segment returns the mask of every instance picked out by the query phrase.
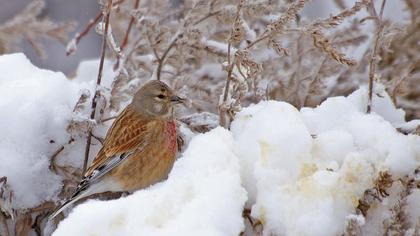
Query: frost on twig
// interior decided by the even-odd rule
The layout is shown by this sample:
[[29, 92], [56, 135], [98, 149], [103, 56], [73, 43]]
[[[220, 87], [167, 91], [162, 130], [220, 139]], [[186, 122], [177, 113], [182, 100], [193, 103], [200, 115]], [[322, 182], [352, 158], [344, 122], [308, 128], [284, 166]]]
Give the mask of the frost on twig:
[[82, 38], [88, 34], [91, 29], [99, 20], [102, 15], [102, 12], [99, 12], [95, 17], [95, 18], [89, 20], [88, 24], [85, 27], [80, 33], [76, 33], [76, 35], [67, 43], [66, 50], [66, 54], [67, 56], [75, 54], [77, 50], [77, 46]]
[[[112, 29], [111, 25], [108, 25], [108, 29], [106, 39], [106, 43], [107, 41], [109, 48], [117, 55], [115, 56], [122, 57], [122, 55], [123, 57], [121, 48], [119, 47], [113, 35]], [[103, 35], [105, 30], [105, 24], [104, 22], [100, 22], [96, 25], [95, 30], [99, 35]]]

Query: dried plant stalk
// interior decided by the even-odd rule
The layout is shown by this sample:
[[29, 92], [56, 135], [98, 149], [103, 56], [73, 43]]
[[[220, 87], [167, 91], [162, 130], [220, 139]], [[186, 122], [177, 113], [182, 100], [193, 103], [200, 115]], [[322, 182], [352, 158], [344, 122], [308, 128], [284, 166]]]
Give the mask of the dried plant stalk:
[[[375, 35], [375, 39], [372, 53], [371, 54], [371, 58], [369, 64], [369, 69], [368, 98], [367, 109], [367, 113], [370, 113], [372, 109], [373, 85], [374, 87], [375, 74], [376, 70], [378, 49], [379, 47], [380, 41], [384, 27], [384, 24], [382, 20], [385, 4], [386, 4], [386, 0], [382, 0], [381, 8], [379, 16], [375, 15], [375, 16], [378, 20], [378, 26], [377, 31]], [[372, 1], [372, 9], [375, 10], [374, 6]]]
[[[111, 7], [112, 5], [112, 0], [108, 0], [107, 2], [106, 11], [104, 15], [105, 21], [105, 28], [104, 32], [102, 36], [102, 44], [101, 55], [98, 73], [96, 84], [95, 93], [92, 102], [90, 118], [92, 120], [96, 119], [95, 118], [97, 102], [100, 97], [100, 92], [99, 87], [101, 83], [103, 67], [104, 63], [105, 55], [107, 44], [107, 39], [109, 24]], [[85, 150], [85, 155], [82, 172], [82, 176], [85, 172], [87, 167], [89, 157], [91, 141], [92, 137], [92, 129], [93, 128], [89, 127], [86, 145]]]
[[221, 126], [226, 128], [227, 126], [226, 114], [227, 110], [226, 103], [228, 98], [230, 85], [230, 82], [232, 78], [232, 73], [235, 62], [232, 61], [231, 56], [231, 46], [233, 42], [238, 42], [242, 39], [243, 33], [241, 33], [240, 24], [241, 26], [240, 20], [240, 12], [244, 4], [244, 0], [240, 0], [237, 6], [237, 9], [233, 26], [232, 27], [228, 41], [227, 58], [227, 64], [226, 68], [227, 72], [227, 76], [223, 95], [223, 99], [220, 105], [219, 106], [219, 121]]

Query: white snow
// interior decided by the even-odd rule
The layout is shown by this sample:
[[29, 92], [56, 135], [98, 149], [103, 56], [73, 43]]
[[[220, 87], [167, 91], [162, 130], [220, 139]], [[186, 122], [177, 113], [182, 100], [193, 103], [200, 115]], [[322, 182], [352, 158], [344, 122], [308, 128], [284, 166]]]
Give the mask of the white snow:
[[[79, 139], [74, 143], [67, 145], [70, 135], [66, 130], [71, 119], [89, 119], [87, 114], [75, 114], [82, 117], [76, 117], [73, 113], [73, 109], [83, 91], [89, 91], [93, 96], [98, 64], [98, 60], [86, 61], [79, 66], [76, 79], [70, 80], [62, 73], [37, 68], [28, 60], [24, 54], [17, 53], [0, 56], [0, 93], [2, 97], [0, 101], [0, 132], [2, 136], [0, 140], [0, 177], [6, 176], [11, 189], [13, 198], [11, 208], [16, 209], [25, 209], [34, 207], [46, 201], [55, 200], [62, 186], [61, 178], [49, 170], [50, 159], [53, 154], [62, 144], [67, 148], [61, 153], [59, 164], [70, 164], [74, 166], [81, 166], [85, 142]], [[111, 62], [106, 61], [103, 79], [104, 87], [109, 87], [115, 74], [112, 70]]]
[[241, 186], [238, 157], [233, 153], [233, 139], [229, 131], [222, 128], [216, 128], [210, 132], [194, 137], [184, 154], [176, 163], [167, 181], [155, 185], [147, 189], [138, 191], [130, 196], [116, 200], [103, 202], [99, 201], [90, 201], [75, 208], [68, 218], [61, 223], [53, 235], [57, 236], [66, 235], [169, 235], [238, 235], [244, 228], [242, 213], [243, 206], [246, 199], [246, 192]]
[[74, 105], [77, 101], [81, 84], [70, 82], [62, 73], [39, 69], [31, 64], [25, 55], [19, 53], [0, 56], [0, 93], [2, 97], [0, 101], [0, 132], [2, 136], [0, 140], [0, 176], [6, 176], [13, 192], [12, 207], [16, 209], [24, 209], [34, 207], [43, 202], [54, 199], [61, 187], [61, 178], [49, 171], [50, 158], [55, 149], [62, 143], [66, 143], [69, 137], [66, 130]]
[[[257, 192], [266, 191], [270, 192], [273, 190], [263, 187], [268, 184], [273, 187], [296, 180], [299, 174], [301, 167], [300, 163], [303, 163], [309, 160], [310, 146], [312, 141], [309, 133], [306, 129], [302, 120], [299, 116], [299, 112], [292, 106], [286, 103], [270, 101], [268, 102], [261, 102], [257, 105], [243, 109], [236, 117], [231, 127], [236, 143], [235, 148], [242, 161], [241, 175], [243, 176], [243, 184], [247, 188], [251, 202], [255, 201]], [[285, 156], [285, 158], [277, 158], [275, 157]]]
[[[242, 161], [242, 169], [243, 183], [250, 195], [248, 205], [252, 206], [252, 216], [260, 220], [264, 226], [264, 235], [339, 235], [344, 231], [346, 218], [354, 212], [360, 198], [365, 190], [372, 187], [373, 181], [380, 170], [389, 170], [396, 177], [412, 172], [420, 163], [420, 137], [412, 135], [406, 136], [397, 132], [390, 122], [401, 122], [404, 114], [393, 106], [386, 94], [382, 97], [375, 96], [373, 105], [374, 113], [369, 115], [365, 114], [367, 100], [366, 89], [362, 88], [348, 97], [336, 97], [328, 99], [316, 108], [303, 108], [300, 113], [288, 103], [270, 101], [257, 104], [244, 109], [238, 114], [231, 127], [236, 141], [235, 149]], [[312, 140], [310, 134], [317, 136]], [[383, 114], [383, 118], [376, 114]]]

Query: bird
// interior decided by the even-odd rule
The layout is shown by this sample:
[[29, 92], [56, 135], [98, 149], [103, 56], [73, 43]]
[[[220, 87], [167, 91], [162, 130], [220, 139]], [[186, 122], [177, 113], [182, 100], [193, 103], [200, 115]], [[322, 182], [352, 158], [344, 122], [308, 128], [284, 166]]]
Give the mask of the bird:
[[184, 103], [185, 99], [180, 97], [166, 84], [158, 80], [151, 80], [144, 85], [135, 93], [131, 102], [118, 116], [108, 130], [102, 146], [77, 187], [73, 195], [55, 210], [48, 218], [53, 219], [65, 209], [81, 199], [97, 193], [108, 192], [132, 192], [149, 186], [166, 179], [174, 164], [177, 150], [177, 142], [176, 125], [173, 115], [173, 110], [176, 104]]

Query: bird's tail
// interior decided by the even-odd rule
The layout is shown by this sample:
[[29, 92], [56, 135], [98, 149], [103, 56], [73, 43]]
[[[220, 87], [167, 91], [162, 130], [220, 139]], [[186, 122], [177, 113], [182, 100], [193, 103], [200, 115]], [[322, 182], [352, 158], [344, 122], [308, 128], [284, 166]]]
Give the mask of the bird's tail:
[[55, 218], [56, 216], [69, 207], [74, 203], [79, 200], [82, 196], [78, 195], [80, 196], [75, 196], [69, 199], [55, 209], [48, 217], [49, 220], [51, 220]]
[[100, 192], [104, 192], [103, 186], [107, 186], [102, 183], [100, 184], [96, 184], [92, 185], [86, 184], [87, 185], [79, 184], [79, 185], [74, 194], [71, 198], [66, 201], [61, 205], [55, 209], [53, 213], [51, 213], [48, 217], [49, 220], [52, 220], [54, 218], [63, 211], [79, 200], [88, 196], [92, 194]]

